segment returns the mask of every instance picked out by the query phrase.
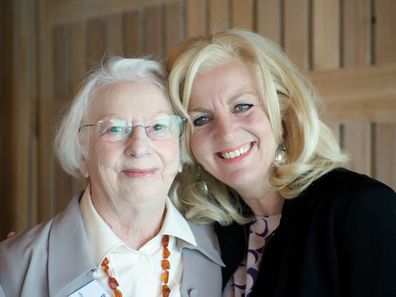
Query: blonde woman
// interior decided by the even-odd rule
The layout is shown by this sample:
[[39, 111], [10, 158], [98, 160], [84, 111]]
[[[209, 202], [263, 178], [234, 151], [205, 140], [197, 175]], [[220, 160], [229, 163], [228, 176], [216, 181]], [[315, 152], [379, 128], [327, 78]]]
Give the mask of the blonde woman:
[[184, 159], [186, 163], [175, 203], [188, 219], [198, 222], [216, 222], [222, 253], [226, 266], [223, 270], [223, 296], [294, 296], [357, 296], [396, 296], [396, 196], [394, 191], [378, 181], [342, 168], [347, 160], [328, 127], [320, 120], [317, 109], [318, 98], [310, 84], [276, 45], [258, 34], [239, 30], [231, 30], [205, 37], [188, 40], [175, 49], [168, 59], [170, 95], [173, 102], [189, 121], [184, 141]]

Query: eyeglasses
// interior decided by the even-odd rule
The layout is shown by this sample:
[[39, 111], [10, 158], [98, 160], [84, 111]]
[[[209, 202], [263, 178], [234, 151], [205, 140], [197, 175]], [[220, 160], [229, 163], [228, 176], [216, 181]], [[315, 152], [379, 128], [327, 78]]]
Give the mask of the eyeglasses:
[[159, 140], [168, 139], [175, 136], [179, 137], [183, 132], [185, 119], [177, 115], [166, 115], [157, 117], [148, 121], [143, 124], [135, 125], [133, 123], [126, 120], [116, 119], [106, 119], [100, 120], [95, 124], [87, 124], [80, 127], [78, 131], [79, 132], [86, 127], [96, 127], [96, 131], [99, 136], [100, 137], [108, 141], [113, 142], [125, 141], [129, 138], [135, 128], [140, 126], [145, 129], [147, 135], [150, 139]]

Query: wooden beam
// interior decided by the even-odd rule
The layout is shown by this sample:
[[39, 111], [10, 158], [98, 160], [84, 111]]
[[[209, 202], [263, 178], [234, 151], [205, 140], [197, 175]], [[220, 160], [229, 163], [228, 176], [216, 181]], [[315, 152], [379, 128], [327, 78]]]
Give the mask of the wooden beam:
[[389, 64], [391, 65], [357, 67], [348, 69], [342, 69], [322, 71], [313, 71], [308, 73], [308, 75], [325, 101], [326, 109], [326, 116], [330, 122], [370, 122], [383, 123], [396, 122], [396, 64]]
[[49, 22], [53, 24], [62, 24], [69, 23], [80, 20], [85, 20], [89, 18], [99, 17], [110, 14], [114, 14], [124, 12], [149, 6], [175, 2], [180, 2], [180, 0], [114, 0], [110, 1], [106, 0], [67, 0], [61, 1], [45, 0], [49, 10]]

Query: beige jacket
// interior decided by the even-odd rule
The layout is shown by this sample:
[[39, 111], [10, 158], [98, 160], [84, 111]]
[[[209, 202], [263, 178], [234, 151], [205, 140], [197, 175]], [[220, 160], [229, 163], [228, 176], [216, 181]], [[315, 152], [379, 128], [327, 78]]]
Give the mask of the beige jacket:
[[[87, 237], [79, 205], [80, 194], [73, 198], [66, 209], [50, 220], [12, 238], [0, 243], [0, 297], [9, 297], [54, 296], [58, 297], [69, 296], [93, 280], [93, 273], [96, 268], [93, 260], [89, 253]], [[211, 225], [197, 225], [189, 223], [197, 243], [197, 247], [185, 244], [182, 249], [184, 267], [181, 291], [181, 297], [212, 297], [221, 296], [221, 267], [223, 263], [220, 257], [217, 239]]]

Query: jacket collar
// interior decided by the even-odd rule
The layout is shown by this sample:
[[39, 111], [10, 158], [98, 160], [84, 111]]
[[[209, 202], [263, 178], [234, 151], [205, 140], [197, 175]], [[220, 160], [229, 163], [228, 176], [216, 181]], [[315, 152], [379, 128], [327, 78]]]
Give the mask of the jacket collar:
[[49, 236], [48, 279], [49, 277], [49, 295], [52, 296], [66, 296], [71, 294], [93, 280], [93, 272], [95, 268], [94, 262], [89, 252], [87, 237], [82, 216], [79, 205], [79, 200], [82, 194], [82, 192], [73, 198], [66, 209], [55, 217], [53, 223]]
[[[65, 210], [61, 213], [55, 216], [49, 236], [49, 255], [48, 260], [49, 296], [68, 296], [82, 287], [94, 279], [93, 274], [96, 268], [92, 256], [89, 252], [89, 246], [82, 215], [80, 209], [79, 203], [82, 193], [74, 197]], [[224, 266], [220, 253], [218, 241], [211, 225], [199, 225], [188, 222], [196, 241], [196, 246], [186, 241], [181, 241], [181, 250], [186, 249], [198, 251], [213, 262], [221, 266]], [[184, 272], [183, 283], [188, 279], [188, 267], [184, 267]], [[190, 257], [190, 254], [182, 252], [184, 257]], [[190, 268], [194, 271], [194, 266]]]
[[217, 237], [215, 233], [212, 225], [208, 224], [199, 225], [189, 222], [188, 223], [194, 236], [196, 241], [196, 245], [192, 245], [192, 244], [185, 241], [180, 241], [182, 242], [180, 248], [182, 250], [185, 248], [198, 251], [208, 258], [213, 262], [221, 266], [225, 266], [221, 258], [220, 253], [220, 249]]

